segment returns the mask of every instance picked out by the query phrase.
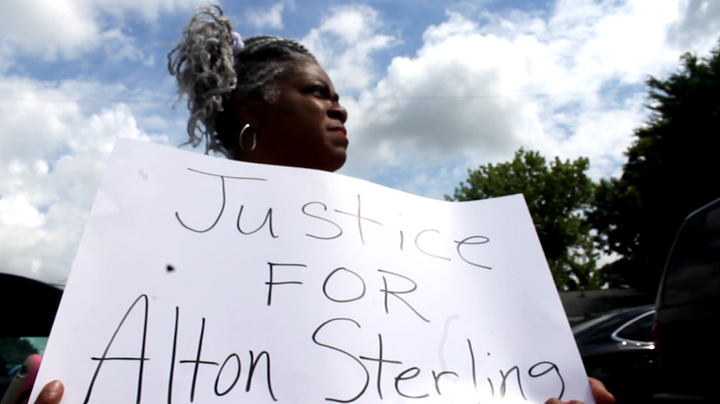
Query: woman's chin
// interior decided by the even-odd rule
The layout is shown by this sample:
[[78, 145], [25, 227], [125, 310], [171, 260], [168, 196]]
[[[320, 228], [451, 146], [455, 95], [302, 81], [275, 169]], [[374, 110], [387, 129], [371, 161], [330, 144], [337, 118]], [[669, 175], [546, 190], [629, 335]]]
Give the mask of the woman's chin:
[[328, 160], [325, 164], [318, 168], [324, 171], [333, 172], [337, 171], [343, 166], [347, 159], [347, 154], [345, 149], [341, 149], [333, 153], [333, 158]]

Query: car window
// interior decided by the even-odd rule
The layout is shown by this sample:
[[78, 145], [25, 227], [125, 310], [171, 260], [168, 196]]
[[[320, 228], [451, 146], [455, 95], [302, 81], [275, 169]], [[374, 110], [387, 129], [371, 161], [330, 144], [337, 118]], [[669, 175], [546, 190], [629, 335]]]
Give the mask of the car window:
[[0, 397], [3, 396], [14, 376], [21, 367], [24, 360], [31, 354], [39, 354], [43, 356], [48, 337], [10, 337], [8, 338], [0, 338]]
[[649, 343], [653, 341], [652, 331], [654, 320], [654, 310], [653, 310], [635, 319], [628, 323], [617, 332], [616, 336], [624, 340], [636, 341]]
[[664, 305], [671, 306], [720, 295], [720, 206], [687, 220], [680, 232], [667, 265], [664, 287], [663, 300]]

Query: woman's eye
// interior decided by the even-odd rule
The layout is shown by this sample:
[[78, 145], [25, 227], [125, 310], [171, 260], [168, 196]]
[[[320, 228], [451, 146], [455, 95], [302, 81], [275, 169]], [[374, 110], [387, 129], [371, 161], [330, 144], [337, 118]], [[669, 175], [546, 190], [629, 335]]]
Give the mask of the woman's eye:
[[327, 87], [317, 85], [319, 86], [313, 86], [309, 88], [309, 92], [315, 94], [323, 96], [327, 96], [328, 91]]

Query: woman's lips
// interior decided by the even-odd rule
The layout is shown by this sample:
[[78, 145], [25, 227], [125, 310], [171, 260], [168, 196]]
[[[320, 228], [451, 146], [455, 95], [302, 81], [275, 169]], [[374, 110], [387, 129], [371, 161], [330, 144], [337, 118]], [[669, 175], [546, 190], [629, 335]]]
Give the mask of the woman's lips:
[[346, 137], [347, 137], [347, 132], [345, 128], [332, 128], [331, 131], [337, 132], [341, 134]]

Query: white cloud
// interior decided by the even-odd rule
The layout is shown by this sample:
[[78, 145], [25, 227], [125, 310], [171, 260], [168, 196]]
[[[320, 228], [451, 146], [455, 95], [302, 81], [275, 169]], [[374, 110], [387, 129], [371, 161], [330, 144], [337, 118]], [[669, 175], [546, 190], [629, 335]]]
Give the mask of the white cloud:
[[[484, 12], [477, 17], [450, 13], [443, 23], [428, 27], [423, 36], [423, 45], [413, 57], [395, 57], [382, 78], [346, 105], [350, 112], [351, 159], [346, 172], [394, 184], [387, 171], [376, 168], [389, 163], [418, 174], [411, 182], [422, 183], [425, 170], [443, 166], [449, 169], [437, 175], [448, 176], [446, 193], [467, 174], [457, 168], [508, 160], [519, 147], [541, 151], [547, 157], [575, 158], [586, 155], [591, 161], [590, 174], [595, 178], [617, 174], [624, 159], [622, 153], [631, 142], [633, 129], [639, 126], [646, 115], [643, 105], [645, 95], [644, 82], [648, 75], [663, 76], [676, 70], [680, 51], [668, 45], [665, 34], [680, 18], [679, 1], [633, 0], [622, 1], [558, 0], [547, 14], [528, 14], [516, 10], [500, 14]], [[424, 194], [442, 195], [429, 185]], [[708, 38], [718, 34], [709, 32], [704, 37], [697, 33], [696, 38]], [[706, 14], [715, 8], [706, 6]]]
[[100, 40], [101, 29], [95, 19], [95, 10], [84, 7], [81, 2], [73, 0], [60, 0], [49, 2], [41, 0], [11, 0], [0, 2], [0, 33], [3, 43], [9, 43], [22, 52], [40, 55], [49, 60], [55, 59], [60, 53], [69, 58], [75, 57], [83, 51], [97, 46]]
[[246, 14], [248, 22], [255, 27], [260, 29], [264, 28], [281, 29], [284, 27], [282, 20], [282, 13], [285, 7], [284, 3], [280, 2], [275, 4], [266, 10], [255, 9], [247, 11]]
[[335, 7], [330, 14], [324, 17], [320, 27], [311, 30], [301, 41], [315, 56], [331, 77], [338, 92], [353, 91], [365, 88], [370, 85], [375, 77], [375, 67], [371, 56], [373, 52], [387, 48], [393, 44], [394, 38], [390, 36], [378, 33], [382, 26], [378, 13], [370, 7], [362, 5]]
[[668, 28], [668, 43], [681, 51], [688, 51], [698, 53], [703, 53], [710, 47], [716, 45], [720, 34], [720, 2], [713, 0], [682, 0], [680, 4], [680, 18], [672, 23]]
[[124, 0], [120, 1], [116, 0], [74, 0], [81, 3], [83, 7], [94, 8], [102, 12], [110, 14], [116, 17], [123, 17], [129, 12], [136, 13], [147, 22], [151, 22], [156, 21], [161, 12], [173, 12], [181, 10], [190, 10], [203, 5], [218, 3], [205, 0]]
[[160, 11], [172, 11], [176, 9], [189, 9], [197, 5], [205, 4], [205, 0], [127, 0], [123, 1], [109, 0], [5, 0], [0, 3], [0, 71], [6, 70], [11, 64], [16, 54], [38, 56], [50, 61], [60, 58], [67, 59], [74, 59], [106, 42], [114, 44], [111, 50], [124, 49], [124, 52], [138, 53], [127, 49], [132, 46], [132, 38], [123, 35], [119, 28], [126, 13], [138, 14], [147, 22], [152, 22], [157, 18]]
[[[384, 33], [380, 13], [365, 5], [337, 6], [302, 39], [329, 72], [349, 112], [350, 158], [346, 173], [380, 181], [407, 191], [437, 197], [450, 192], [466, 175], [466, 168], [510, 159], [519, 146], [541, 151], [547, 158], [590, 156], [594, 178], [617, 173], [632, 133], [645, 116], [643, 81], [649, 73], [660, 77], [676, 70], [678, 54], [690, 49], [704, 56], [718, 38], [718, 2], [697, 0], [558, 0], [550, 12], [449, 13], [444, 22], [426, 28], [422, 45], [413, 56], [396, 56], [383, 72], [374, 62], [374, 56], [396, 44], [398, 40]], [[139, 101], [168, 98], [148, 90], [129, 90], [123, 86], [76, 80], [49, 82], [0, 75], [0, 270], [53, 281], [65, 279], [108, 153], [117, 135], [168, 142], [166, 133], [181, 137], [184, 132], [183, 103], [178, 104], [179, 115], [169, 116], [170, 105], [106, 103], [97, 106], [77, 99], [130, 99]], [[133, 46], [136, 39], [124, 35], [122, 19], [134, 14], [153, 22], [160, 12], [206, 2], [199, 0], [57, 0], [0, 0], [0, 72], [9, 67], [18, 53], [47, 60], [75, 58], [101, 48], [111, 57], [142, 62], [146, 57]], [[281, 1], [266, 11], [265, 27], [282, 26], [282, 12], [293, 3]]]
[[[129, 107], [123, 104], [114, 104], [88, 113], [73, 99], [75, 91], [54, 84], [13, 77], [0, 77], [0, 126], [3, 130], [0, 140], [0, 267], [5, 272], [24, 274], [52, 282], [62, 281], [66, 276], [107, 158], [117, 136], [167, 142], [167, 136], [160, 134], [152, 135], [141, 129]], [[99, 92], [115, 93], [118, 89], [96, 83], [84, 83]], [[73, 83], [68, 83], [64, 87], [73, 87]]]

